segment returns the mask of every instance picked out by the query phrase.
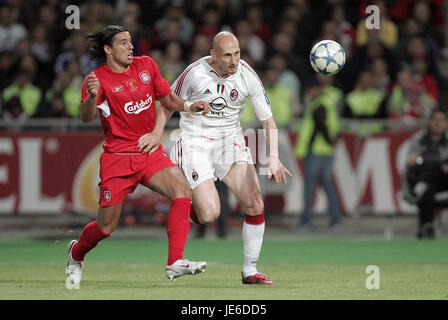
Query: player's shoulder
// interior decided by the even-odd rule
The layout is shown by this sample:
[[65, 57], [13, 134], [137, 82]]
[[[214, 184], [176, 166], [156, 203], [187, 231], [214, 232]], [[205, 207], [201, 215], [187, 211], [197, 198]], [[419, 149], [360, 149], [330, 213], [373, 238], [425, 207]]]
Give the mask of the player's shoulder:
[[245, 60], [241, 59], [240, 60], [240, 69], [241, 73], [245, 76], [253, 76], [258, 77], [257, 73]]
[[203, 58], [201, 58], [190, 64], [186, 67], [179, 77], [179, 79], [181, 78], [185, 78], [188, 76], [189, 78], [193, 78], [198, 72], [202, 72], [204, 71]]
[[84, 80], [87, 80], [88, 77], [92, 75], [94, 75], [98, 78], [103, 76], [105, 72], [105, 64], [103, 64], [99, 66], [91, 71], [85, 76]]

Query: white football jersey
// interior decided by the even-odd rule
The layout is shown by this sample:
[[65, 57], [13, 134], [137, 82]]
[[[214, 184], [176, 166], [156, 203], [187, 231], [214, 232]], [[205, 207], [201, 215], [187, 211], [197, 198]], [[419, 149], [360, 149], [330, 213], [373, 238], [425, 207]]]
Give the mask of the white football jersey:
[[205, 101], [209, 103], [211, 107], [211, 111], [204, 117], [201, 112], [194, 113], [190, 112], [181, 112], [180, 126], [183, 135], [203, 136], [212, 137], [221, 137], [241, 129], [239, 118], [245, 106], [247, 98], [249, 98], [254, 108], [256, 115], [260, 121], [266, 120], [272, 116], [269, 100], [267, 96], [262, 83], [256, 73], [244, 60], [241, 59], [236, 73], [222, 78], [206, 61], [211, 56], [206, 56], [189, 65], [171, 86], [172, 91], [181, 98], [192, 102], [199, 101]]

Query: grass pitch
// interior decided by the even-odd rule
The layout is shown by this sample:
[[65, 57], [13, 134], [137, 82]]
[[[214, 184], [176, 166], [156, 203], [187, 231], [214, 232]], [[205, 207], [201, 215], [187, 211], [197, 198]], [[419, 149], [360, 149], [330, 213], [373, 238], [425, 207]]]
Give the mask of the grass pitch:
[[[68, 290], [65, 285], [65, 266], [68, 240], [61, 241], [39, 240], [0, 240], [0, 299], [101, 299], [208, 300], [233, 300], [352, 299], [448, 299], [448, 239], [424, 240], [350, 240], [346, 239], [324, 240], [265, 240], [258, 266], [259, 271], [266, 273], [275, 281], [275, 286], [253, 286], [241, 284], [242, 243], [240, 239], [210, 240], [189, 239], [184, 255], [191, 260], [204, 260], [209, 263], [206, 272], [198, 276], [187, 276], [179, 278], [174, 282], [167, 280], [164, 273], [167, 251], [167, 239], [116, 239], [110, 238], [102, 242], [87, 256], [80, 290]], [[365, 272], [368, 265], [377, 265], [380, 271], [380, 290], [367, 290], [365, 284], [368, 276]]]

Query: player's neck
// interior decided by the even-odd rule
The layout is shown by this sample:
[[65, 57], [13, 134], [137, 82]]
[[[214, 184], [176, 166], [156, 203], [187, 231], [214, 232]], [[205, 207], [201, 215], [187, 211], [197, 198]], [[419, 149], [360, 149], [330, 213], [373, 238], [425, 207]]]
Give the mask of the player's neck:
[[119, 73], [123, 73], [127, 71], [129, 69], [130, 65], [124, 65], [114, 60], [110, 59], [110, 61], [108, 58], [108, 60], [106, 63], [109, 68], [114, 72]]
[[216, 63], [212, 58], [208, 58], [206, 61], [212, 68], [220, 77], [225, 77], [229, 75], [229, 73], [226, 74], [221, 70], [220, 69]]

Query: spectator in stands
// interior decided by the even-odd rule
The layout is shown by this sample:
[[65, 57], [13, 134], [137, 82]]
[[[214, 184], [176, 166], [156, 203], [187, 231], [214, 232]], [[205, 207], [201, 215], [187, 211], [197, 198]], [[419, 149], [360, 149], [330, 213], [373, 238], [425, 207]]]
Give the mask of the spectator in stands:
[[[45, 117], [55, 117], [59, 114], [65, 117], [79, 118], [80, 107], [81, 91], [83, 82], [83, 78], [81, 77], [79, 65], [75, 59], [69, 62], [68, 67], [57, 77], [51, 90], [48, 90], [46, 94], [46, 100], [48, 107], [44, 110], [43, 115]], [[62, 100], [53, 105], [52, 102], [55, 97]], [[62, 105], [64, 110], [60, 110]]]
[[431, 75], [427, 70], [427, 65], [428, 63], [426, 59], [420, 58], [416, 58], [412, 60], [412, 65], [411, 65], [414, 76], [417, 80], [422, 82], [427, 93], [430, 94], [433, 99], [438, 102], [439, 100], [439, 86], [434, 76]]
[[398, 28], [394, 22], [388, 18], [387, 11], [387, 6], [383, 0], [377, 0], [373, 1], [373, 5], [376, 5], [379, 9], [380, 18], [379, 16], [380, 25], [380, 29], [366, 29], [366, 19], [360, 20], [357, 26], [356, 31], [356, 42], [358, 46], [362, 46], [368, 43], [370, 39], [377, 39], [385, 46], [390, 49], [394, 49], [397, 43], [398, 39]]
[[185, 68], [185, 64], [183, 60], [184, 50], [180, 41], [171, 41], [166, 44], [163, 52], [165, 61], [164, 65], [163, 74], [165, 78], [169, 83], [173, 83], [180, 74]]
[[357, 84], [353, 90], [346, 95], [346, 107], [344, 110], [344, 117], [349, 118], [365, 118], [369, 119], [384, 118], [386, 113], [384, 109], [384, 101], [385, 95], [379, 90], [375, 88], [372, 73], [369, 71], [363, 71], [359, 76]]
[[362, 136], [369, 135], [373, 133], [382, 131], [384, 129], [383, 125], [374, 120], [387, 118], [386, 107], [386, 96], [379, 90], [375, 88], [372, 73], [369, 71], [363, 71], [359, 76], [358, 81], [354, 89], [346, 95], [345, 104], [343, 111], [343, 118], [373, 120], [367, 123], [361, 123], [357, 125], [357, 133]]
[[14, 71], [14, 60], [13, 53], [8, 51], [5, 51], [0, 53], [0, 91], [4, 91], [2, 90], [11, 83], [11, 79]]
[[235, 31], [236, 35], [240, 43], [240, 47], [246, 48], [247, 52], [256, 63], [260, 63], [265, 57], [265, 45], [263, 41], [256, 35], [252, 34], [252, 28], [246, 19], [241, 19], [236, 22]]
[[221, 20], [220, 12], [217, 6], [212, 4], [208, 4], [203, 10], [202, 17], [202, 21], [201, 25], [197, 29], [197, 33], [202, 34], [208, 36], [211, 41], [217, 33], [221, 30], [221, 24], [220, 20]]
[[356, 32], [354, 28], [351, 24], [346, 18], [345, 10], [341, 4], [337, 4], [333, 6], [331, 13], [331, 20], [335, 26], [335, 31], [340, 43], [344, 48], [346, 55], [347, 59], [350, 59], [351, 54], [354, 49], [356, 44], [355, 39], [356, 41]]
[[29, 118], [35, 115], [38, 109], [41, 99], [42, 95], [42, 91], [36, 86], [31, 82], [31, 72], [24, 70], [20, 70], [17, 74], [14, 81], [11, 85], [7, 87], [3, 90], [2, 95], [3, 100], [6, 104], [15, 97], [19, 97], [20, 105]]
[[176, 21], [179, 25], [179, 35], [177, 39], [169, 39], [172, 40], [180, 40], [184, 46], [189, 45], [192, 39], [194, 32], [194, 23], [185, 13], [183, 6], [176, 3], [168, 7], [164, 16], [155, 22], [155, 27], [161, 40], [165, 40], [164, 35], [167, 31], [169, 25], [171, 21]]
[[273, 32], [269, 24], [265, 23], [262, 7], [258, 5], [254, 4], [249, 7], [246, 12], [245, 17], [251, 26], [252, 28], [252, 33], [256, 35], [263, 40], [266, 45], [268, 45], [273, 35]]
[[149, 36], [145, 33], [143, 28], [140, 27], [138, 16], [132, 13], [126, 13], [122, 18], [121, 23], [129, 32], [132, 38], [132, 43], [134, 48], [133, 51], [136, 56], [145, 55], [149, 55], [151, 47], [149, 40]]
[[[280, 74], [279, 70], [273, 68], [269, 68], [264, 72], [262, 77], [265, 91], [270, 101], [271, 109], [274, 119], [279, 129], [284, 129], [289, 125], [294, 118], [297, 118], [300, 111], [298, 103], [294, 99], [293, 91], [288, 87], [279, 82], [279, 78]], [[239, 120], [244, 128], [252, 126], [256, 126], [257, 119], [255, 115], [254, 109], [249, 100], [245, 107]]]
[[297, 75], [293, 72], [287, 68], [287, 61], [284, 56], [279, 54], [275, 54], [269, 59], [268, 64], [269, 68], [277, 70], [279, 73], [279, 77], [278, 82], [291, 90], [293, 97], [293, 109], [298, 111], [297, 112], [296, 116], [300, 116], [303, 112], [303, 109], [301, 95], [302, 88], [301, 81]]
[[384, 59], [375, 59], [372, 64], [371, 69], [370, 67], [373, 80], [373, 86], [377, 89], [382, 92], [385, 97], [389, 95], [390, 84], [391, 80], [388, 71], [388, 67]]
[[[322, 96], [323, 95], [327, 96], [335, 105], [338, 113], [338, 117], [342, 115], [344, 104], [344, 95], [343, 91], [334, 84], [336, 78], [323, 75], [319, 73], [317, 76], [317, 80], [323, 88]], [[310, 103], [310, 100], [305, 103]]]
[[210, 54], [211, 45], [211, 41], [209, 37], [203, 34], [196, 34], [193, 39], [193, 42], [190, 49], [189, 54], [188, 60], [187, 64], [193, 63], [193, 62], [198, 60], [200, 58], [206, 56]]
[[0, 52], [9, 51], [13, 51], [18, 42], [24, 38], [25, 38], [28, 33], [24, 26], [16, 21], [12, 13], [12, 7], [9, 5], [2, 5], [0, 8]]
[[90, 71], [96, 68], [96, 63], [90, 59], [87, 53], [87, 45], [85, 39], [84, 31], [78, 30], [72, 31], [72, 33], [66, 44], [67, 50], [59, 54], [56, 59], [54, 68], [57, 76], [66, 69], [72, 60], [76, 60], [80, 66], [81, 75], [84, 79]]
[[319, 182], [325, 191], [328, 199], [330, 220], [329, 226], [332, 228], [337, 227], [340, 223], [340, 210], [338, 201], [332, 178], [332, 168], [334, 148], [339, 132], [339, 117], [336, 102], [332, 96], [324, 92], [324, 87], [316, 78], [312, 77], [307, 83], [306, 94], [306, 108], [295, 149], [295, 153], [298, 158], [304, 160], [304, 179], [305, 183], [304, 192], [304, 208], [300, 218], [300, 226], [305, 227], [310, 226], [311, 220], [311, 212], [316, 184]]
[[404, 69], [398, 74], [396, 82], [392, 88], [387, 107], [390, 119], [401, 120], [411, 124], [417, 124], [422, 121], [426, 121], [428, 118], [431, 112], [436, 106], [436, 100], [426, 91], [422, 82], [415, 79], [410, 69]]
[[385, 47], [379, 40], [370, 40], [366, 45], [357, 47], [352, 56], [350, 61], [346, 63], [342, 72], [341, 73], [342, 80], [341, 84], [345, 92], [348, 92], [352, 90], [359, 78], [360, 73], [369, 69], [377, 58], [386, 61], [388, 74], [391, 79], [395, 79], [398, 67], [398, 63], [394, 55], [394, 52]]
[[409, 192], [417, 204], [419, 211], [418, 227], [417, 238], [434, 238], [435, 234], [433, 224], [435, 208], [435, 194], [440, 191], [448, 191], [448, 155], [447, 114], [444, 109], [438, 108], [432, 111], [427, 128], [421, 130], [413, 135], [407, 157], [407, 168], [405, 178], [409, 188]]

